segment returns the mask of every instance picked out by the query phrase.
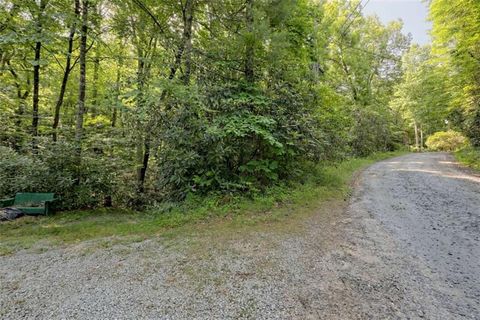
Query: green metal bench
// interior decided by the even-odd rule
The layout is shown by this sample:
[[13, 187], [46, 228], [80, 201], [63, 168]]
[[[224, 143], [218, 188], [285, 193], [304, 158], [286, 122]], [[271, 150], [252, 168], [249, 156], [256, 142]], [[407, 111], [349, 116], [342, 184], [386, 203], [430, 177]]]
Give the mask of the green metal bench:
[[8, 207], [12, 207], [22, 211], [25, 215], [47, 215], [53, 213], [53, 203], [55, 200], [55, 193], [17, 193], [14, 198], [0, 200], [0, 208]]

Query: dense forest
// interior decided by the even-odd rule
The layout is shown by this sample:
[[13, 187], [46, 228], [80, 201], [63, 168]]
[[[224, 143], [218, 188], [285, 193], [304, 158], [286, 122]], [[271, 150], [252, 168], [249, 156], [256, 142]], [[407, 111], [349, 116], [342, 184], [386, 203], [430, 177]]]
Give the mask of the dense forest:
[[362, 7], [369, 1], [319, 0], [0, 0], [0, 198], [21, 191], [54, 192], [60, 196], [62, 209], [110, 206], [142, 207], [165, 201], [180, 201], [192, 194], [261, 192], [267, 187], [294, 179], [306, 172], [309, 163], [330, 162], [408, 146], [423, 149], [425, 138], [438, 131], [454, 130], [467, 137], [474, 147], [480, 146], [480, 2], [476, 0], [433, 0], [429, 2], [433, 42], [427, 46], [412, 45], [409, 36], [402, 33], [401, 20], [384, 26], [377, 17], [362, 15]]

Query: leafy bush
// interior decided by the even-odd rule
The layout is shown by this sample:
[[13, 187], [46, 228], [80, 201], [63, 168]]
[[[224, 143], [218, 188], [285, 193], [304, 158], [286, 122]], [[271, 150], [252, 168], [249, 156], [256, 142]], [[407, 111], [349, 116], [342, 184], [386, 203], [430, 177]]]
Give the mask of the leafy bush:
[[365, 157], [376, 152], [392, 151], [396, 149], [401, 141], [401, 137], [398, 137], [398, 133], [394, 135], [395, 129], [389, 127], [387, 115], [378, 111], [359, 108], [356, 108], [353, 113], [354, 119], [350, 128], [350, 142], [352, 155], [358, 157]]
[[455, 155], [458, 161], [474, 169], [479, 170], [480, 170], [480, 148], [469, 147], [456, 151]]
[[480, 107], [477, 107], [475, 111], [470, 113], [465, 122], [466, 129], [465, 132], [471, 143], [473, 147], [480, 147]]
[[61, 208], [70, 209], [92, 207], [102, 204], [106, 196], [110, 196], [113, 189], [113, 185], [115, 181], [108, 158], [100, 157], [94, 153], [84, 151], [82, 155], [82, 162], [78, 163], [75, 146], [68, 143], [55, 143], [39, 151], [36, 157], [48, 170], [38, 183], [37, 189], [47, 192], [55, 192], [60, 198], [60, 202]]
[[17, 192], [23, 191], [27, 192], [36, 190], [38, 181], [48, 172], [48, 168], [42, 163], [31, 158], [31, 157], [19, 154], [12, 149], [0, 146], [0, 198], [12, 197]]
[[82, 158], [82, 162], [78, 164], [74, 146], [66, 143], [55, 143], [46, 148], [39, 148], [36, 154], [20, 154], [12, 149], [5, 147], [0, 147], [0, 198], [13, 196], [18, 192], [54, 192], [59, 198], [58, 205], [60, 209], [68, 209], [92, 207], [102, 204], [106, 197], [112, 196], [115, 179], [108, 160], [90, 155], [86, 153]]
[[458, 132], [451, 130], [447, 131], [441, 131], [434, 134], [428, 137], [426, 141], [426, 145], [430, 150], [435, 151], [447, 151], [452, 152], [460, 149], [468, 145], [468, 139]]
[[254, 191], [260, 190], [298, 171], [297, 161], [300, 156], [305, 160], [319, 158], [317, 154], [321, 149], [312, 127], [316, 128], [301, 116], [308, 112], [293, 88], [279, 88], [276, 92], [276, 96], [271, 96], [257, 87], [228, 86], [212, 87], [206, 97], [179, 95], [171, 96], [169, 102], [175, 111], [170, 118], [165, 118], [158, 139], [164, 141], [159, 158], [159, 171], [158, 187], [163, 190], [168, 198], [182, 199], [190, 192], [203, 193], [209, 192]]

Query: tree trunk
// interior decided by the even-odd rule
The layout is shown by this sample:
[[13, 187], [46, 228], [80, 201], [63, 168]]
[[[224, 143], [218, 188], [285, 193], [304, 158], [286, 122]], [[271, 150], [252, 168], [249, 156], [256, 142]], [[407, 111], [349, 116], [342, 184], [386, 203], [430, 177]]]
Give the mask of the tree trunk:
[[52, 127], [53, 131], [52, 138], [54, 142], [57, 141], [57, 129], [59, 124], [60, 118], [60, 110], [63, 103], [69, 76], [72, 70], [71, 63], [71, 59], [73, 50], [74, 38], [76, 30], [76, 21], [79, 16], [80, 4], [80, 0], [75, 0], [74, 11], [74, 20], [70, 28], [68, 40], [68, 48], [65, 68], [63, 76], [60, 90], [58, 98], [55, 107], [54, 119]]
[[193, 12], [195, 0], [186, 0], [185, 6], [182, 9], [182, 13], [184, 17], [184, 24], [183, 29], [182, 40], [178, 48], [176, 55], [175, 54], [174, 62], [170, 69], [169, 80], [171, 80], [175, 78], [176, 73], [181, 65], [187, 45], [191, 40], [192, 32]]
[[[186, 0], [185, 6], [182, 8], [183, 20], [184, 23], [183, 28], [182, 41], [176, 53], [173, 65], [170, 69], [169, 80], [173, 80], [178, 70], [182, 63], [182, 60], [185, 58], [186, 71], [183, 80], [184, 84], [188, 85], [190, 81], [191, 65], [191, 46], [194, 8], [195, 4], [195, 0]], [[144, 190], [144, 184], [148, 167], [151, 145], [150, 147], [151, 140], [149, 127], [148, 124], [143, 142], [143, 145], [137, 145], [137, 159], [142, 162], [137, 171], [137, 179], [138, 191], [143, 194]], [[166, 92], [164, 91], [161, 96], [162, 101], [166, 96]], [[140, 151], [143, 147], [143, 157], [140, 157]]]
[[118, 106], [119, 104], [120, 99], [119, 98], [120, 94], [120, 90], [121, 70], [121, 61], [119, 61], [117, 65], [116, 75], [115, 90], [115, 104], [113, 108], [111, 123], [111, 128], [116, 127], [117, 121]]
[[246, 0], [246, 9], [245, 14], [246, 26], [248, 34], [246, 41], [245, 56], [245, 63], [244, 68], [245, 78], [248, 83], [253, 83], [255, 75], [254, 74], [254, 41], [253, 37], [254, 27], [253, 0]]
[[96, 117], [98, 113], [98, 85], [99, 73], [100, 61], [99, 52], [98, 47], [95, 53], [94, 64], [93, 78], [92, 95], [92, 100], [91, 111], [90, 111], [92, 118]]
[[[137, 189], [138, 193], [143, 193], [144, 189], [144, 182], [147, 168], [144, 167], [144, 161], [146, 150], [144, 150], [145, 142], [144, 144], [144, 139], [141, 133], [142, 131], [142, 123], [138, 119], [137, 124], [136, 151], [137, 171]], [[137, 74], [137, 87], [138, 93], [136, 98], [137, 108], [142, 113], [143, 105], [143, 96], [145, 80], [145, 69], [144, 54], [143, 50], [138, 49]]]
[[80, 67], [79, 92], [76, 116], [75, 138], [77, 146], [77, 154], [79, 162], [81, 159], [81, 145], [83, 137], [83, 124], [85, 109], [86, 83], [86, 54], [87, 48], [88, 16], [88, 12], [89, 0], [83, 0], [82, 7], [82, 24], [81, 28], [80, 51], [79, 61]]
[[421, 126], [420, 127], [420, 151], [422, 151], [423, 153], [424, 137], [423, 130]]
[[415, 150], [418, 151], [419, 149], [419, 132], [417, 123], [415, 120], [414, 124], [415, 138]]
[[38, 130], [39, 114], [38, 116], [39, 109], [38, 104], [39, 106], [39, 93], [40, 71], [40, 67], [39, 62], [40, 64], [41, 48], [41, 42], [36, 42], [35, 49], [35, 61], [33, 79], [33, 103], [32, 126], [32, 135], [34, 138], [33, 144], [36, 149], [36, 144], [35, 139], [38, 135]]
[[[148, 133], [147, 132], [143, 145], [143, 158], [141, 158], [142, 162], [140, 167], [138, 171], [138, 189], [139, 193], [143, 193], [144, 192], [144, 188], [146, 176], [150, 154], [150, 137]], [[140, 151], [139, 156], [142, 157], [142, 153]]]
[[194, 1], [192, 0], [187, 2], [183, 12], [184, 29], [183, 36], [185, 44], [185, 71], [183, 79], [184, 84], [187, 85], [190, 83], [191, 67], [191, 62], [192, 40], [192, 33], [193, 17]]
[[116, 127], [117, 123], [117, 114], [118, 112], [116, 107], [115, 106], [112, 113], [111, 126], [112, 128]]
[[[35, 60], [33, 74], [33, 103], [32, 122], [32, 126], [31, 130], [32, 134], [32, 148], [36, 151], [37, 145], [36, 137], [38, 136], [39, 110], [39, 97], [40, 75], [40, 65], [42, 42], [38, 39], [36, 40], [34, 53], [35, 55]], [[38, 38], [40, 38], [42, 34], [43, 22], [43, 16], [45, 8], [47, 4], [47, 0], [41, 0], [38, 9], [38, 14], [36, 24], [36, 33]]]

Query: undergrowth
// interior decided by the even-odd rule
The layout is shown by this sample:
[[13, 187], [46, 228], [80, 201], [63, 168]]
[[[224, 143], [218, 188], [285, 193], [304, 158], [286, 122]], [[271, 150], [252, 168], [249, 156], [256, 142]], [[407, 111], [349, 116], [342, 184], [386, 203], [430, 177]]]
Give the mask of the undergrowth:
[[459, 151], [455, 152], [455, 156], [458, 161], [463, 164], [475, 170], [480, 172], [480, 148], [467, 147]]
[[350, 180], [356, 171], [376, 161], [402, 154], [400, 152], [377, 153], [367, 158], [357, 158], [321, 166], [312, 166], [307, 175], [301, 177], [296, 181], [270, 188], [264, 193], [251, 196], [227, 195], [214, 195], [207, 197], [190, 196], [182, 203], [166, 203], [143, 212], [120, 209], [104, 209], [62, 212], [52, 216], [42, 217], [28, 217], [0, 224], [0, 255], [8, 254], [23, 249], [30, 248], [39, 243], [48, 245], [79, 242], [92, 239], [111, 237], [127, 237], [140, 240], [156, 235], [175, 236], [180, 227], [185, 227], [182, 234], [189, 231], [188, 227], [216, 220], [228, 221], [232, 225], [258, 225], [259, 223], [280, 221], [285, 217], [299, 214], [307, 208], [317, 207], [329, 200], [348, 197]]

